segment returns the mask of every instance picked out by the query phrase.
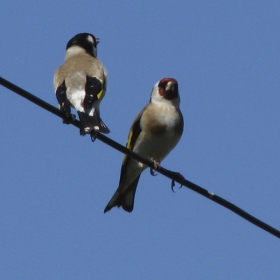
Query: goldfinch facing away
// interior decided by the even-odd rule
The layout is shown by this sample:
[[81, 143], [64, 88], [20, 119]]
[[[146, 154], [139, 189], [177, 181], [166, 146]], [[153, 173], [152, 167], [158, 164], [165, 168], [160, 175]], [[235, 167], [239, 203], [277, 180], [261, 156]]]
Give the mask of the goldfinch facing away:
[[77, 110], [81, 123], [80, 134], [84, 135], [94, 130], [104, 133], [109, 133], [109, 130], [100, 117], [99, 105], [106, 92], [107, 71], [97, 57], [97, 45], [100, 40], [93, 35], [88, 33], [80, 33], [73, 37], [68, 43], [66, 49], [66, 56], [64, 64], [58, 68], [54, 76], [54, 86], [58, 102], [61, 110], [65, 116], [63, 120], [64, 123], [68, 123], [76, 117], [71, 114], [71, 106]]
[[[158, 165], [176, 145], [182, 136], [184, 123], [182, 114], [179, 108], [180, 99], [178, 89], [178, 84], [176, 80], [172, 78], [165, 78], [156, 83], [152, 91], [150, 101], [135, 118], [130, 130], [127, 142], [126, 147], [145, 158], [151, 159]], [[115, 193], [105, 208], [104, 213], [108, 211], [113, 207], [121, 207], [126, 211], [130, 212], [133, 210], [135, 193], [140, 176], [142, 172], [147, 166], [142, 164], [128, 156], [124, 156], [120, 177], [119, 186]]]

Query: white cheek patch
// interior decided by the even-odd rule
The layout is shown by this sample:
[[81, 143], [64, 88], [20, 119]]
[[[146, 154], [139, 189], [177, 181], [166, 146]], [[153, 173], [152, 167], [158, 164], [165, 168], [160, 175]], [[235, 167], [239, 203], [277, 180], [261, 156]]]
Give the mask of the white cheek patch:
[[87, 40], [88, 41], [92, 44], [94, 44], [94, 40], [93, 40], [92, 36], [88, 35]]

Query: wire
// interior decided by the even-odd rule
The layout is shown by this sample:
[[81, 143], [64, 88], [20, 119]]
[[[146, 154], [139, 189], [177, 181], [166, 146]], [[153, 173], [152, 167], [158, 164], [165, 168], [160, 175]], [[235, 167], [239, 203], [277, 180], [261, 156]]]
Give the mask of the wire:
[[[156, 171], [169, 178], [172, 180], [172, 189], [175, 181], [182, 185], [196, 192], [213, 201], [235, 213], [246, 220], [262, 229], [279, 238], [280, 238], [280, 231], [276, 229], [256, 218], [230, 202], [199, 186], [185, 179], [180, 173], [171, 171], [166, 169], [160, 166]], [[56, 115], [61, 118], [64, 117], [63, 113], [57, 108], [42, 100], [35, 96], [12, 83], [0, 77], [0, 84], [5, 87], [34, 103], [46, 110]], [[143, 158], [137, 154], [102, 134], [97, 132], [95, 137], [104, 143], [125, 154], [144, 164], [152, 169], [154, 168], [154, 163], [150, 160]], [[74, 120], [70, 123], [80, 129], [80, 123], [78, 120]]]

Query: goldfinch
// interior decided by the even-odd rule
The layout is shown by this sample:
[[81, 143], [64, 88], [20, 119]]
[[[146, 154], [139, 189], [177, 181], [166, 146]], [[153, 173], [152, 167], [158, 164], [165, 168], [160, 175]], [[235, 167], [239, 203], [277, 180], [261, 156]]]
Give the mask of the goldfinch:
[[[163, 160], [176, 145], [182, 136], [184, 123], [182, 114], [179, 108], [180, 100], [177, 81], [172, 78], [164, 78], [156, 83], [152, 91], [150, 101], [135, 118], [130, 130], [126, 146], [129, 149], [145, 158], [153, 160], [157, 166]], [[148, 167], [128, 156], [124, 156], [120, 175], [119, 186], [115, 193], [105, 208], [104, 213], [115, 207], [121, 207], [128, 212], [132, 212], [134, 205], [134, 199], [137, 186], [142, 171]]]
[[76, 117], [71, 114], [71, 107], [76, 109], [81, 122], [80, 133], [82, 135], [89, 134], [93, 130], [105, 133], [109, 133], [109, 130], [100, 117], [99, 105], [106, 92], [107, 73], [104, 67], [97, 57], [97, 45], [100, 40], [93, 35], [88, 33], [80, 33], [73, 37], [68, 43], [66, 47], [66, 56], [64, 64], [57, 69], [54, 76], [54, 86], [57, 99], [61, 110], [65, 116], [63, 120], [64, 123], [68, 123]]

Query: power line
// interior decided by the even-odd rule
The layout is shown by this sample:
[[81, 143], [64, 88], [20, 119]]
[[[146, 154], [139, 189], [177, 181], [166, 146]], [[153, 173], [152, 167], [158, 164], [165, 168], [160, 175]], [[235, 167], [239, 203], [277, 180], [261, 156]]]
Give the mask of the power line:
[[[172, 188], [175, 181], [182, 185], [192, 190], [217, 203], [228, 209], [253, 224], [275, 236], [280, 238], [280, 231], [274, 228], [251, 215], [235, 205], [213, 193], [185, 179], [180, 173], [171, 171], [166, 169], [162, 167], [157, 168], [157, 172], [162, 174], [172, 180]], [[0, 78], [0, 84], [5, 87], [23, 97], [36, 104], [46, 110], [56, 115], [61, 118], [65, 117], [64, 116], [61, 111], [57, 108], [42, 100], [28, 92], [1, 77]], [[104, 143], [123, 153], [128, 155], [138, 161], [146, 165], [152, 169], [154, 168], [154, 163], [150, 160], [143, 158], [137, 154], [109, 138], [104, 135], [97, 132], [95, 137]], [[78, 120], [74, 120], [70, 123], [80, 129], [80, 123]]]

